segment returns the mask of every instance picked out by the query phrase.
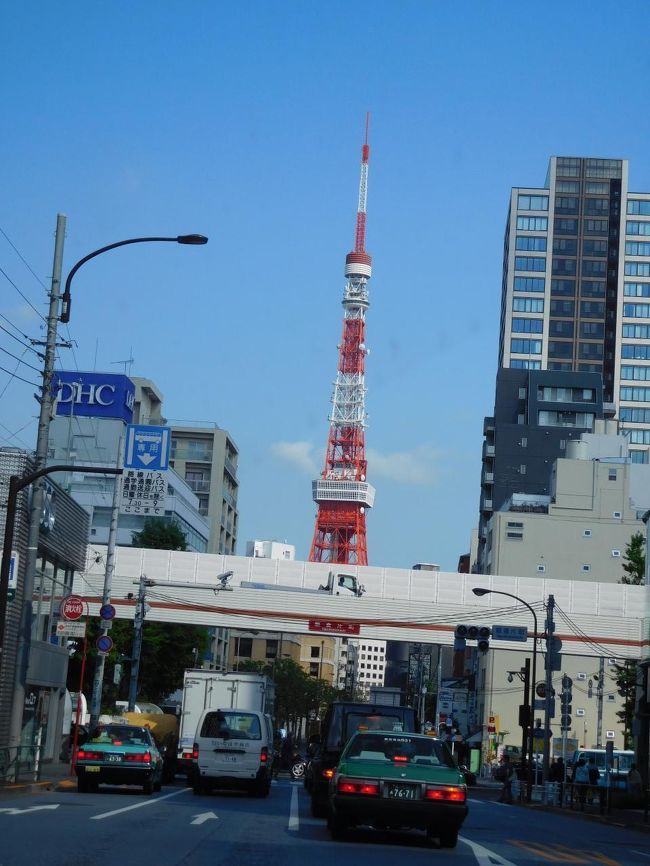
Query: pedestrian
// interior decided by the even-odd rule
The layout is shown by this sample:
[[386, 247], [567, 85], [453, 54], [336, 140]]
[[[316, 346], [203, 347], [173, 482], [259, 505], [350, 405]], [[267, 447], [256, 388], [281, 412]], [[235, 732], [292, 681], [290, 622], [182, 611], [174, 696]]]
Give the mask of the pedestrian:
[[497, 780], [502, 782], [502, 788], [500, 797], [498, 802], [502, 803], [513, 804], [512, 791], [513, 765], [510, 762], [510, 758], [507, 754], [502, 757], [499, 767], [497, 768], [496, 775]]
[[643, 783], [641, 775], [637, 768], [635, 763], [631, 763], [626, 782], [626, 789], [629, 794], [635, 797], [637, 797], [641, 795], [643, 787]]
[[600, 772], [596, 764], [595, 756], [591, 755], [587, 766], [589, 783], [589, 788], [587, 793], [588, 803], [592, 804], [595, 796], [598, 791], [598, 787], [600, 776]]
[[587, 791], [589, 787], [589, 772], [584, 758], [580, 758], [574, 768], [572, 782], [574, 795], [583, 810]]

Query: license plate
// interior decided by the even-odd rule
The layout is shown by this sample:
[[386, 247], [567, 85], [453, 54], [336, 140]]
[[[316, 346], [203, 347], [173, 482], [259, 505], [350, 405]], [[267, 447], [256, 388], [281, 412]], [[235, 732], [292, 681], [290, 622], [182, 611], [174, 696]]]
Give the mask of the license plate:
[[116, 762], [121, 762], [121, 755], [115, 754], [108, 754], [107, 757], [107, 761], [109, 762], [118, 763]]
[[237, 756], [235, 755], [223, 755], [222, 754], [221, 759], [226, 762], [236, 762], [237, 760]]
[[100, 767], [98, 766], [85, 766], [84, 770], [85, 770], [86, 773], [95, 773], [93, 772], [99, 773], [100, 771]]
[[387, 786], [387, 797], [392, 799], [411, 800], [417, 798], [417, 787], [409, 785], [391, 784]]

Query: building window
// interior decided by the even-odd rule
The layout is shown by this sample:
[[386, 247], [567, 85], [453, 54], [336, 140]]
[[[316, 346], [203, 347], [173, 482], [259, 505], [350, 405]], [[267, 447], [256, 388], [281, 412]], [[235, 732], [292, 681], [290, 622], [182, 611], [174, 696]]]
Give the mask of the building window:
[[506, 538], [516, 540], [522, 540], [523, 538], [523, 532], [510, 531], [506, 531]]
[[310, 657], [313, 658], [320, 658], [320, 647], [318, 646], [311, 646], [310, 649]]
[[588, 572], [591, 570], [591, 566], [588, 564], [582, 564], [581, 570], [583, 571], [581, 572]]
[[621, 556], [621, 551], [618, 549], [613, 549], [611, 552], [612, 557], [615, 558], [620, 558]]
[[237, 657], [244, 658], [250, 658], [252, 655], [252, 650], [253, 638], [242, 637], [240, 638], [235, 638], [235, 649]]
[[633, 199], [628, 199], [627, 206], [627, 213], [634, 215], [650, 215], [650, 201]]
[[606, 240], [596, 239], [585, 239], [583, 242], [583, 255], [590, 256], [607, 256], [608, 250], [608, 243]]
[[626, 380], [630, 380], [645, 381], [650, 380], [650, 366], [630, 365], [622, 365], [621, 370], [621, 379]]
[[584, 259], [582, 262], [582, 267], [581, 274], [586, 277], [602, 276], [602, 277], [606, 276], [607, 270], [607, 262], [596, 260]]
[[549, 337], [573, 338], [574, 334], [574, 322], [572, 321], [550, 319], [549, 322]]
[[548, 196], [535, 195], [519, 194], [517, 208], [519, 210], [525, 210], [548, 211]]
[[645, 403], [650, 402], [650, 388], [624, 386], [620, 388], [620, 399], [629, 402], [643, 402]]
[[514, 339], [511, 339], [511, 352], [522, 354], [541, 354], [542, 350], [542, 340]]
[[547, 248], [547, 241], [546, 237], [540, 236], [521, 236], [517, 235], [515, 246], [516, 250], [524, 251], [545, 252]]
[[527, 277], [515, 276], [513, 286], [514, 291], [525, 292], [544, 292], [545, 288], [545, 279], [538, 277]]
[[645, 277], [650, 276], [650, 263], [638, 262], [626, 262], [624, 266], [624, 274], [627, 276], [640, 276]]
[[577, 263], [575, 259], [553, 258], [552, 261], [552, 275], [575, 275], [577, 271]]
[[580, 183], [577, 181], [557, 181], [555, 188], [557, 192], [570, 193], [580, 193]]
[[519, 471], [521, 475], [525, 475], [526, 473], [526, 465], [521, 463]]
[[543, 313], [544, 309], [544, 303], [543, 299], [514, 297], [513, 299], [512, 308], [513, 312], [524, 312]]
[[609, 224], [608, 219], [596, 219], [590, 218], [583, 221], [583, 230], [585, 234], [592, 234], [607, 235], [608, 233]]
[[583, 297], [604, 297], [606, 292], [606, 285], [605, 281], [593, 280], [582, 280], [581, 287], [581, 293]]
[[[541, 361], [528, 359], [511, 359], [510, 366], [513, 369], [527, 369], [536, 370], [541, 369]], [[524, 422], [524, 415], [519, 415], [517, 423], [522, 425]]]
[[547, 231], [548, 227], [548, 217], [517, 216], [516, 227], [518, 230], [531, 231]]
[[566, 411], [547, 411], [543, 410], [538, 412], [538, 424], [542, 427], [568, 427], [581, 428], [591, 430], [593, 425], [594, 413], [590, 413]]
[[612, 517], [615, 519], [619, 519], [622, 517], [622, 513], [619, 511], [615, 511], [612, 513]]
[[557, 235], [576, 235], [578, 232], [578, 219], [558, 218], [554, 222], [554, 233]]
[[650, 256], [650, 242], [634, 241], [627, 241], [625, 244], [625, 251], [626, 255], [645, 257]]
[[630, 297], [650, 297], [650, 283], [635, 283], [625, 282], [624, 287], [624, 295]]
[[311, 662], [309, 665], [309, 675], [313, 677], [319, 677], [319, 662]]
[[539, 319], [533, 319], [513, 318], [512, 323], [512, 331], [515, 333], [542, 333], [543, 329], [543, 320]]
[[278, 640], [266, 640], [266, 650], [265, 657], [268, 659], [273, 659], [277, 658], [278, 654]]
[[630, 443], [634, 444], [645, 445], [650, 445], [650, 430], [643, 430], [635, 429], [628, 431]]
[[[619, 411], [619, 417], [622, 422], [646, 423], [650, 424], [650, 409], [627, 407], [621, 407]], [[630, 436], [641, 431], [629, 431]]]
[[631, 235], [642, 235], [640, 236], [650, 235], [650, 222], [634, 221], [627, 221], [626, 226], [626, 234]]
[[637, 324], [623, 324], [622, 329], [622, 336], [625, 338], [646, 339], [650, 339], [650, 326]]
[[537, 567], [537, 572], [543, 573], [546, 569], [544, 564], [538, 564]]
[[569, 279], [554, 278], [551, 282], [551, 296], [561, 296], [574, 297], [576, 285], [575, 280]]
[[573, 342], [566, 342], [551, 340], [548, 344], [548, 354], [550, 358], [571, 358], [573, 355]]
[[575, 302], [572, 300], [563, 300], [551, 299], [550, 304], [550, 314], [558, 316], [569, 316], [573, 317], [575, 312]]
[[545, 257], [539, 256], [540, 257], [526, 256], [515, 256], [515, 269], [523, 271], [546, 271], [546, 261]]
[[553, 242], [553, 252], [568, 255], [577, 255], [577, 239], [573, 238], [555, 238]]
[[578, 214], [578, 198], [573, 196], [556, 196], [555, 201], [555, 212], [561, 214]]
[[583, 536], [586, 537], [591, 537], [592, 535], [592, 530], [590, 529], [584, 529], [583, 532]]
[[630, 452], [630, 458], [632, 463], [639, 464], [646, 464], [649, 462], [648, 457], [648, 451], [634, 450]]

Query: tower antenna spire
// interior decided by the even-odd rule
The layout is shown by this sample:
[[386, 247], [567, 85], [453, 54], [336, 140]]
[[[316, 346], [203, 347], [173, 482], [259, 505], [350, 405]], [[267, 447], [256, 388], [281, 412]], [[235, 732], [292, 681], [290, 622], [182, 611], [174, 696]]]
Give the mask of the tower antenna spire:
[[369, 116], [367, 112], [362, 154], [354, 250], [346, 255], [345, 275], [347, 279], [342, 303], [344, 308], [343, 333], [339, 353], [337, 373], [332, 400], [329, 435], [324, 468], [319, 479], [312, 482], [313, 499], [319, 505], [309, 561], [368, 565], [365, 511], [374, 504], [375, 488], [366, 481], [367, 464], [365, 454], [365, 359], [367, 352], [365, 341], [365, 313], [369, 306], [367, 283], [371, 275], [371, 257], [365, 249], [368, 166], [370, 150], [368, 142]]

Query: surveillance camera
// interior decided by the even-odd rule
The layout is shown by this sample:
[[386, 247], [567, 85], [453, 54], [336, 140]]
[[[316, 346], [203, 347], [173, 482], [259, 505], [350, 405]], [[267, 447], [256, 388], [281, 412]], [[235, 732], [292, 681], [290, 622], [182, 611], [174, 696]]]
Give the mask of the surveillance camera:
[[508, 675], [508, 682], [511, 683], [513, 682], [513, 676], [510, 672]]

